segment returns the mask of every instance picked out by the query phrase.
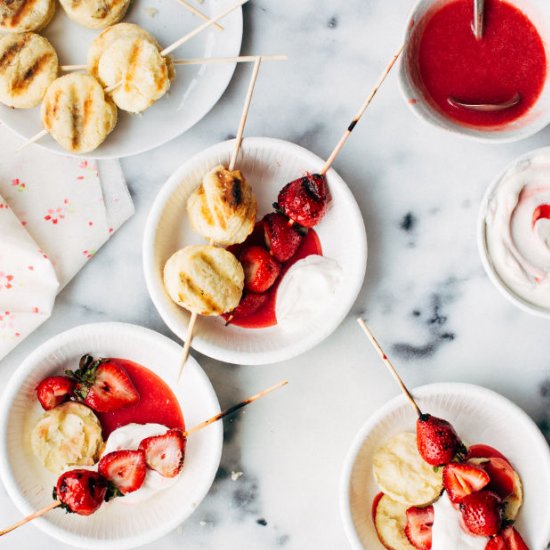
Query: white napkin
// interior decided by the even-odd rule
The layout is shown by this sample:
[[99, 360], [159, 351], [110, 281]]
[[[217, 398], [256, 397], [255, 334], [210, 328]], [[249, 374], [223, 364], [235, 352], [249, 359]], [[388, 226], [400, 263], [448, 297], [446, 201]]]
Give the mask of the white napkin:
[[92, 257], [109, 238], [135, 211], [118, 161], [89, 161], [55, 155], [35, 146], [30, 146], [19, 152], [15, 150], [19, 142], [6, 128], [0, 125], [0, 359], [50, 316], [56, 295]]

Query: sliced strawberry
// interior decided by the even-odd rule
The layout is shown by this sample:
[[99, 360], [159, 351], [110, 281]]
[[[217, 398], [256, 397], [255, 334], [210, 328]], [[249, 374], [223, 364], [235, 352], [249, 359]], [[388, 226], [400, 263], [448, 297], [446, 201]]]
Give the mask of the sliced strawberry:
[[405, 534], [412, 545], [419, 550], [430, 550], [432, 546], [432, 528], [434, 520], [434, 509], [432, 505], [425, 508], [414, 507], [408, 508], [406, 513], [407, 517], [407, 524], [405, 528]]
[[121, 450], [109, 453], [102, 457], [98, 465], [98, 472], [114, 485], [123, 495], [133, 492], [141, 488], [145, 480], [147, 467], [146, 469], [145, 453], [141, 450]]
[[490, 482], [487, 489], [494, 492], [503, 499], [507, 498], [515, 492], [517, 475], [515, 471], [507, 460], [499, 457], [492, 457], [485, 459], [480, 459], [479, 466], [485, 470], [490, 478]]
[[79, 369], [73, 372], [66, 371], [77, 383], [74, 394], [95, 411], [103, 413], [113, 411], [127, 406], [136, 404], [140, 398], [139, 394], [124, 367], [115, 359], [99, 359], [95, 360], [90, 355], [86, 355], [81, 358]]
[[441, 466], [449, 463], [458, 455], [465, 454], [465, 449], [452, 425], [446, 421], [428, 414], [422, 414], [417, 421], [417, 442], [418, 450], [423, 459], [429, 464], [433, 466]]
[[171, 478], [176, 477], [181, 471], [183, 467], [185, 456], [186, 438], [181, 430], [175, 429], [171, 429], [162, 435], [146, 438], [140, 442], [139, 449], [145, 454], [146, 463], [148, 467], [156, 471], [163, 476]]
[[509, 526], [498, 535], [490, 540], [486, 545], [485, 550], [530, 550], [516, 529], [511, 526]]
[[235, 310], [228, 314], [223, 314], [222, 317], [230, 324], [233, 320], [237, 320], [245, 318], [255, 313], [265, 306], [269, 298], [269, 294], [264, 294], [246, 293]]
[[502, 524], [502, 501], [495, 493], [484, 490], [466, 496], [461, 500], [460, 507], [461, 517], [465, 530], [475, 536], [495, 536], [499, 531]]
[[244, 270], [245, 278], [245, 287], [248, 291], [258, 293], [266, 292], [275, 282], [281, 271], [281, 265], [263, 248], [257, 246], [253, 246], [244, 249], [241, 253], [239, 258]]
[[295, 255], [304, 238], [304, 233], [305, 229], [292, 222], [285, 216], [279, 213], [269, 213], [263, 219], [266, 244], [271, 254], [280, 262], [285, 262]]
[[471, 464], [454, 462], [445, 466], [443, 473], [443, 483], [451, 501], [454, 503], [460, 502], [466, 496], [470, 494], [481, 490], [490, 483], [490, 478], [487, 472], [480, 467]]
[[77, 469], [65, 472], [58, 478], [57, 484], [54, 490], [54, 499], [58, 499], [66, 510], [80, 515], [87, 516], [92, 514], [99, 509], [107, 497], [109, 484], [107, 480], [97, 472], [83, 469]]
[[468, 447], [468, 459], [473, 458], [489, 458], [493, 457], [500, 458], [504, 460], [508, 461], [506, 457], [496, 449], [488, 445], [482, 444], [476, 444]]
[[319, 223], [326, 213], [330, 197], [325, 176], [314, 174], [307, 174], [306, 176], [293, 181], [289, 183], [280, 191], [276, 207], [282, 211], [286, 216], [295, 222], [305, 227], [309, 228], [313, 227]]
[[37, 398], [45, 410], [50, 410], [67, 400], [71, 395], [75, 387], [75, 382], [70, 378], [66, 376], [54, 376], [46, 378], [40, 382], [36, 389]]

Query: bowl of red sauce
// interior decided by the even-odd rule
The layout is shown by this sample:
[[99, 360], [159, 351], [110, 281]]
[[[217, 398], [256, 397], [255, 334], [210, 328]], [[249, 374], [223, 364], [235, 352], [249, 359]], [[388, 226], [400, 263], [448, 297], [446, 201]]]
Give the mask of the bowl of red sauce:
[[[550, 12], [546, 0], [485, 0], [483, 36], [478, 41], [473, 33], [474, 8], [472, 0], [419, 0], [413, 10], [405, 36], [406, 45], [400, 69], [401, 88], [407, 102], [416, 114], [426, 121], [441, 128], [474, 138], [491, 141], [514, 141], [525, 138], [541, 130], [550, 122], [550, 101], [549, 66]], [[459, 105], [490, 105], [491, 109], [479, 110]]]

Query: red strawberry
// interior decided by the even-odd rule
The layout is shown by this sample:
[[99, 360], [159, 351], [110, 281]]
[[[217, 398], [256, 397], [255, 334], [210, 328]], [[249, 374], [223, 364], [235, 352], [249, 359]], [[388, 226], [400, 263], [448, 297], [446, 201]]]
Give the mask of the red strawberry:
[[494, 492], [500, 497], [504, 499], [511, 495], [515, 492], [516, 486], [517, 475], [509, 462], [505, 459], [497, 457], [491, 457], [482, 462], [478, 465], [484, 469], [490, 478], [490, 482], [487, 488], [488, 489]]
[[490, 540], [486, 545], [485, 550], [529, 550], [526, 544], [519, 533], [511, 526], [505, 529], [498, 535]]
[[452, 425], [445, 420], [426, 414], [421, 414], [417, 421], [417, 444], [418, 450], [423, 459], [429, 464], [433, 466], [440, 466], [450, 463], [456, 456], [464, 453], [465, 449]]
[[50, 410], [68, 399], [72, 393], [75, 387], [74, 381], [65, 376], [54, 376], [46, 378], [40, 382], [36, 389], [37, 397], [42, 406], [46, 410]]
[[465, 496], [460, 503], [460, 510], [463, 523], [465, 529], [475, 536], [495, 536], [499, 531], [502, 524], [502, 501], [495, 493], [485, 490]]
[[432, 546], [432, 528], [434, 520], [434, 509], [432, 505], [425, 508], [411, 507], [406, 511], [407, 519], [407, 523], [405, 529], [405, 533], [409, 541], [416, 549], [423, 550], [430, 550]]
[[239, 258], [244, 270], [245, 278], [245, 287], [248, 291], [258, 293], [266, 292], [275, 282], [281, 271], [281, 266], [265, 249], [258, 246], [251, 246], [242, 251]]
[[172, 478], [177, 476], [182, 471], [185, 456], [186, 438], [181, 430], [175, 429], [171, 429], [162, 435], [150, 437], [141, 441], [139, 448], [145, 455], [147, 466], [161, 474], [162, 476]]
[[451, 501], [455, 503], [459, 502], [466, 496], [470, 494], [481, 490], [490, 482], [490, 478], [486, 471], [481, 468], [471, 464], [463, 463], [453, 463], [455, 462], [446, 465], [443, 471], [443, 483]]
[[59, 477], [53, 494], [54, 498], [60, 500], [64, 508], [71, 512], [86, 516], [91, 515], [100, 508], [102, 504], [106, 499], [109, 485], [107, 480], [97, 472], [81, 469], [75, 469], [64, 473]]
[[260, 310], [267, 302], [270, 297], [266, 294], [246, 293], [235, 310], [231, 313], [222, 315], [229, 325], [234, 320], [238, 320], [249, 316]]
[[289, 183], [280, 191], [276, 207], [282, 211], [285, 215], [295, 222], [305, 227], [309, 228], [313, 227], [319, 223], [326, 213], [330, 197], [325, 176], [314, 174], [307, 174], [306, 176], [293, 181]]
[[270, 253], [280, 262], [285, 262], [295, 255], [303, 240], [304, 236], [303, 229], [290, 222], [288, 218], [279, 213], [270, 213], [263, 218], [265, 241]]
[[141, 488], [145, 480], [147, 467], [146, 468], [145, 453], [141, 450], [120, 450], [109, 453], [102, 457], [98, 465], [98, 472], [114, 485], [118, 491], [124, 495], [135, 491]]
[[97, 412], [110, 412], [137, 403], [141, 398], [125, 369], [114, 359], [100, 359], [94, 360], [90, 355], [86, 355], [81, 358], [79, 369], [74, 372], [66, 371], [71, 376], [78, 382], [74, 393], [86, 404]]

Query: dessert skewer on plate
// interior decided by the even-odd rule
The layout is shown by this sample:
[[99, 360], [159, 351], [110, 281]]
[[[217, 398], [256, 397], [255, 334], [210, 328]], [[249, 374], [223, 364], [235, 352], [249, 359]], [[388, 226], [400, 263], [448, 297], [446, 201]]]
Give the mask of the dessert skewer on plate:
[[[200, 10], [187, 0], [176, 0], [192, 13], [197, 16], [206, 21], [210, 20], [209, 16]], [[222, 31], [225, 29], [220, 23], [215, 23], [214, 26], [217, 30]]]
[[[108, 467], [102, 467], [105, 458], [109, 459], [109, 455], [115, 455], [117, 451], [105, 455], [100, 461], [97, 472], [91, 470], [75, 469], [64, 472], [59, 478], [54, 493], [54, 501], [47, 506], [12, 525], [0, 531], [0, 536], [5, 535], [58, 507], [64, 507], [66, 511], [85, 516], [90, 515], [97, 511], [104, 502], [125, 493], [123, 487], [127, 477], [134, 481], [136, 474], [135, 469], [128, 468], [123, 472], [118, 471], [111, 479]], [[180, 432], [179, 436], [184, 444], [189, 436], [230, 415], [244, 407], [264, 397], [288, 384], [288, 380], [284, 380], [255, 394], [185, 431], [175, 430]], [[143, 442], [143, 449], [147, 459], [147, 441], [155, 438], [146, 438]], [[183, 451], [179, 463], [179, 471], [183, 466]], [[154, 467], [148, 461], [144, 467]], [[131, 453], [135, 451], [118, 451], [120, 453]]]

